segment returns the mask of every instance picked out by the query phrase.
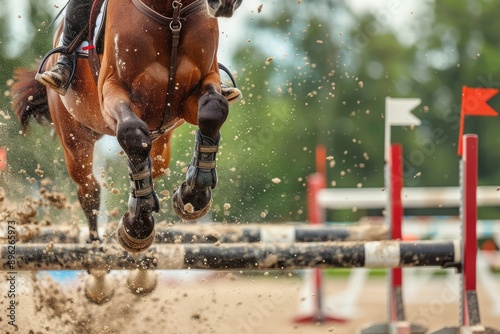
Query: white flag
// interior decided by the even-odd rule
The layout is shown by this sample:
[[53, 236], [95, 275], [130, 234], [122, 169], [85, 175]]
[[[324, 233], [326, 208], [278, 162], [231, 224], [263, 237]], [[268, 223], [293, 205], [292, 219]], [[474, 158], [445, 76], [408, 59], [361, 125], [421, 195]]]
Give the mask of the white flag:
[[416, 107], [421, 104], [421, 99], [417, 98], [396, 98], [386, 97], [385, 102], [385, 135], [384, 148], [385, 158], [389, 153], [389, 149], [391, 141], [391, 126], [395, 125], [398, 126], [406, 126], [415, 125], [417, 126], [421, 124], [421, 120], [412, 114], [411, 111]]

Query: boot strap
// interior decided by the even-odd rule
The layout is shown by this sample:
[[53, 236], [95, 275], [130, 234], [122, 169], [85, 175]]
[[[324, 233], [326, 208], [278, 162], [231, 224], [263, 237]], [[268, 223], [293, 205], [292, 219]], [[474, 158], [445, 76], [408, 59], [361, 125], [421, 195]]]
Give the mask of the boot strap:
[[194, 157], [192, 165], [202, 169], [215, 169], [216, 167], [216, 161], [201, 161], [195, 158]]
[[211, 161], [204, 161], [200, 159], [202, 154], [216, 154], [218, 151], [218, 145], [203, 145], [198, 142], [196, 142], [195, 149], [197, 153], [198, 151], [198, 157], [193, 157], [192, 165], [202, 169], [207, 169], [211, 170], [216, 168], [216, 164], [215, 155], [213, 160]]
[[[151, 167], [150, 167], [140, 172], [133, 173], [129, 167], [129, 179], [135, 184], [131, 188], [131, 192], [132, 196], [136, 198], [138, 197], [142, 197], [146, 196], [150, 194], [154, 191], [154, 187], [152, 184]], [[149, 185], [143, 188], [138, 188], [138, 183], [143, 180]]]
[[153, 188], [152, 186], [148, 186], [148, 187], [141, 189], [137, 189], [133, 187], [131, 189], [131, 193], [134, 198], [143, 197], [148, 195], [152, 193], [153, 192]]
[[[134, 174], [129, 174], [131, 181], [133, 181], [134, 185], [136, 185], [131, 187], [131, 192], [132, 196], [136, 198], [138, 197], [142, 197], [146, 196], [150, 194], [154, 191], [154, 188], [151, 181], [151, 172], [152, 171], [148, 170], [142, 172]], [[146, 182], [150, 184], [149, 185], [143, 188], [135, 188], [139, 184], [137, 183], [142, 180], [146, 180]]]
[[198, 143], [200, 142], [196, 142], [195, 150], [200, 153], [217, 153], [218, 151], [218, 145], [203, 145]]
[[142, 172], [136, 173], [135, 174], [129, 173], [129, 176], [132, 181], [136, 181], [145, 179], [149, 178], [151, 172], [149, 169]]

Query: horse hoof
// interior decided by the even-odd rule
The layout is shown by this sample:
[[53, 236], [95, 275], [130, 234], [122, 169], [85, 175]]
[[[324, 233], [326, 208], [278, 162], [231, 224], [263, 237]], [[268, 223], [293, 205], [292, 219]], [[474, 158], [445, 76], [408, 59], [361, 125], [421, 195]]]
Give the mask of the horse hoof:
[[149, 293], [154, 290], [157, 285], [157, 274], [152, 270], [137, 269], [130, 272], [127, 279], [127, 286], [133, 293], [138, 294], [145, 294]]
[[84, 291], [86, 296], [88, 300], [96, 304], [101, 304], [106, 302], [110, 300], [114, 293], [113, 285], [110, 279], [107, 275], [107, 270], [91, 270], [90, 273], [85, 282], [85, 287]]
[[[126, 227], [124, 221], [127, 217], [128, 211], [121, 219], [118, 227], [117, 236], [118, 241], [123, 248], [127, 251], [131, 253], [140, 253], [146, 251], [154, 243], [156, 232], [155, 234], [154, 223], [153, 221], [152, 229], [148, 235], [144, 237], [135, 237], [130, 234], [131, 229]], [[152, 216], [150, 220], [153, 220]]]
[[177, 216], [186, 220], [196, 220], [201, 218], [207, 214], [211, 207], [212, 201], [211, 192], [210, 188], [207, 189], [208, 193], [208, 196], [204, 196], [209, 198], [208, 202], [205, 206], [200, 209], [196, 209], [194, 205], [190, 202], [184, 203], [181, 192], [186, 185], [184, 182], [174, 193], [172, 200], [172, 205], [175, 212]]

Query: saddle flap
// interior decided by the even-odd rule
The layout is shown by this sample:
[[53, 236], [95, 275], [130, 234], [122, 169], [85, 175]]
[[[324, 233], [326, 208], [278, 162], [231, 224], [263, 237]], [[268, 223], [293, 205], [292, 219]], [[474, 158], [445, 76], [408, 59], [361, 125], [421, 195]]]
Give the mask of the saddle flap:
[[[103, 49], [104, 37], [104, 30], [106, 18], [106, 12], [108, 1], [106, 0], [95, 0], [93, 6], [90, 19], [89, 26], [89, 36], [86, 42], [93, 41], [93, 46], [88, 45], [87, 52], [88, 60], [94, 80], [97, 85], [100, 68], [100, 61], [99, 54], [101, 54]], [[100, 8], [100, 11], [95, 10], [96, 8]]]

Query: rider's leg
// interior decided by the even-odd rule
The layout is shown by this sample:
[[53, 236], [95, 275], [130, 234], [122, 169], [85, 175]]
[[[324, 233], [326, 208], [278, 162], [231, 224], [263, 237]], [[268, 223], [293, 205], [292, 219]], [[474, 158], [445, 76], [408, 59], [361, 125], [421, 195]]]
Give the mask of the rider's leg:
[[[70, 0], [66, 8], [64, 22], [64, 26], [62, 42], [64, 46], [68, 46], [85, 27], [89, 19], [90, 14], [93, 2], [93, 0]], [[56, 91], [62, 95], [66, 93], [65, 88], [70, 78], [72, 67], [72, 61], [69, 55], [63, 54], [61, 53], [55, 66], [50, 70], [43, 73], [36, 79], [46, 86]]]
[[226, 73], [227, 76], [231, 82], [231, 84], [227, 84], [223, 81], [221, 84], [221, 93], [227, 100], [229, 104], [232, 104], [237, 102], [243, 98], [242, 92], [237, 87], [235, 78], [233, 76], [227, 67], [220, 63], [218, 63], [219, 69], [221, 73]]
[[221, 93], [227, 100], [229, 104], [233, 104], [241, 100], [243, 97], [242, 93], [239, 88], [229, 86], [222, 82], [221, 87]]

